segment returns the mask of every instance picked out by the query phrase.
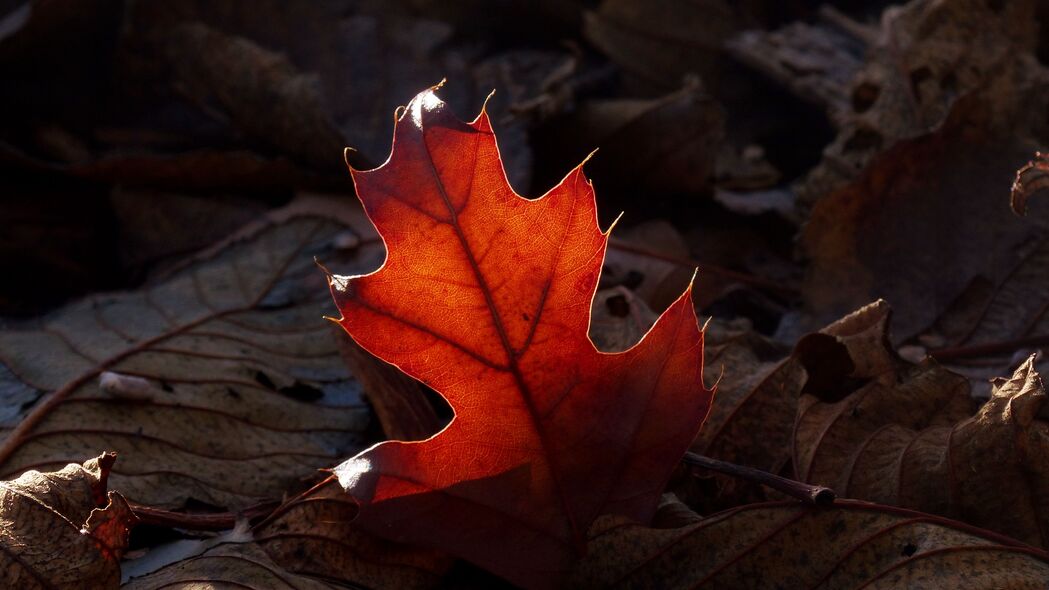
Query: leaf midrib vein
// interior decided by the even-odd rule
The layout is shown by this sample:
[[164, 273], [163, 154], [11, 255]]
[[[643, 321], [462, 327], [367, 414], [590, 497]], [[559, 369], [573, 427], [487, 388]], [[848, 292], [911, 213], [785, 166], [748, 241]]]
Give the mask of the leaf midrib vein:
[[[564, 515], [568, 521], [574, 541], [581, 546], [585, 539], [576, 522], [558, 474], [552, 463], [550, 448], [544, 430], [541, 426], [539, 413], [533, 403], [531, 391], [523, 376], [517, 360], [526, 350], [515, 351], [511, 344], [501, 317], [495, 305], [491, 291], [476, 259], [458, 218], [458, 213], [450, 199], [445, 186], [436, 168], [423, 126], [420, 124], [419, 130], [426, 156], [426, 161], [442, 200], [450, 214], [449, 224], [453, 229], [458, 239], [484, 298], [500, 341], [507, 357], [508, 370], [511, 374], [528, 411], [533, 429], [539, 439], [542, 451], [542, 458], [546, 463]], [[475, 144], [474, 153], [474, 164], [471, 170], [471, 177], [467, 185], [472, 188], [477, 168], [477, 148]], [[548, 276], [545, 290], [549, 288], [551, 280]], [[539, 318], [537, 313], [534, 320], [537, 325]], [[481, 137], [479, 131], [477, 137]]]

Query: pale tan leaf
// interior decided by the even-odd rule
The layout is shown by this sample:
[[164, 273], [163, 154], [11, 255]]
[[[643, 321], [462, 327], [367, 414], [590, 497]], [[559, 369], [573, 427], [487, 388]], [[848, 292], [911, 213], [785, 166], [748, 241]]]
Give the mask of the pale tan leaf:
[[86, 458], [96, 448], [110, 448], [122, 454], [112, 475], [113, 485], [134, 502], [179, 509], [191, 500], [236, 510], [266, 499], [277, 499], [317, 472], [359, 449], [367, 417], [357, 384], [338, 355], [335, 332], [321, 317], [331, 309], [323, 287], [324, 274], [313, 264], [314, 255], [358, 273], [375, 267], [381, 255], [381, 245], [365, 239], [340, 262], [339, 246], [344, 235], [371, 236], [358, 212], [334, 202], [300, 202], [265, 219], [175, 271], [167, 279], [134, 292], [95, 296], [66, 306], [32, 326], [0, 331], [0, 363], [3, 367], [4, 418], [0, 451], [0, 474], [7, 478], [32, 468], [50, 468]]

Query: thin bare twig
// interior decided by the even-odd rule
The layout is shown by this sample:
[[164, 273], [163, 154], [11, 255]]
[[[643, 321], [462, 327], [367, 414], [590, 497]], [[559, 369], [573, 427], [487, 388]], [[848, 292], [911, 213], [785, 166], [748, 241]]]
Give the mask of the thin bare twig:
[[837, 495], [832, 489], [821, 486], [815, 486], [769, 473], [761, 470], [714, 459], [686, 451], [683, 461], [689, 465], [706, 469], [764, 485], [807, 503], [822, 506], [832, 505]]
[[246, 508], [242, 512], [232, 513], [228, 512], [218, 513], [199, 513], [195, 514], [176, 512], [135, 504], [131, 504], [132, 509], [141, 524], [201, 531], [220, 531], [234, 528], [238, 519], [254, 520], [268, 515], [279, 506], [280, 502], [267, 502]]

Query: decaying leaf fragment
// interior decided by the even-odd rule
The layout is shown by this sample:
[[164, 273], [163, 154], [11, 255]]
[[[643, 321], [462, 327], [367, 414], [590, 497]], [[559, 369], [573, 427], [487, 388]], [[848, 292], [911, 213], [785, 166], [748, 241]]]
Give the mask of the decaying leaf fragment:
[[121, 581], [119, 562], [127, 546], [129, 530], [137, 521], [129, 505], [119, 493], [107, 490], [107, 478], [117, 455], [105, 453], [82, 464], [70, 464], [58, 471], [46, 473], [30, 471], [11, 481], [0, 482], [0, 583], [3, 587], [30, 590], [116, 589]]
[[702, 382], [702, 339], [688, 289], [673, 303], [638, 344], [623, 353], [599, 353], [588, 336], [591, 305], [608, 237], [598, 229], [594, 192], [578, 166], [542, 198], [530, 201], [515, 194], [505, 181], [491, 125], [484, 111], [471, 123], [460, 122], [430, 89], [416, 96], [397, 120], [391, 158], [378, 170], [352, 171], [359, 196], [387, 245], [387, 258], [381, 270], [361, 277], [331, 276], [332, 293], [343, 315], [339, 322], [361, 346], [433, 388], [447, 399], [457, 415], [449, 426], [426, 442], [383, 442], [336, 468], [342, 486], [362, 504], [357, 526], [392, 540], [444, 549], [519, 584], [534, 587], [555, 585], [584, 550], [587, 527], [601, 513], [621, 514], [643, 522], [651, 518], [667, 480], [704, 420], [712, 395]]

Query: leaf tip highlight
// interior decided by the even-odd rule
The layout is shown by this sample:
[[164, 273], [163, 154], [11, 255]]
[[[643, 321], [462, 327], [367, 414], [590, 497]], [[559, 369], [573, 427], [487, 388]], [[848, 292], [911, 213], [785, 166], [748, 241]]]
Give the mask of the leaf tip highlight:
[[577, 168], [581, 168], [596, 154], [597, 154], [600, 148], [595, 148], [578, 164]]
[[621, 211], [608, 227], [608, 229], [603, 232], [606, 239], [611, 233], [616, 226], [623, 217], [626, 211]]

